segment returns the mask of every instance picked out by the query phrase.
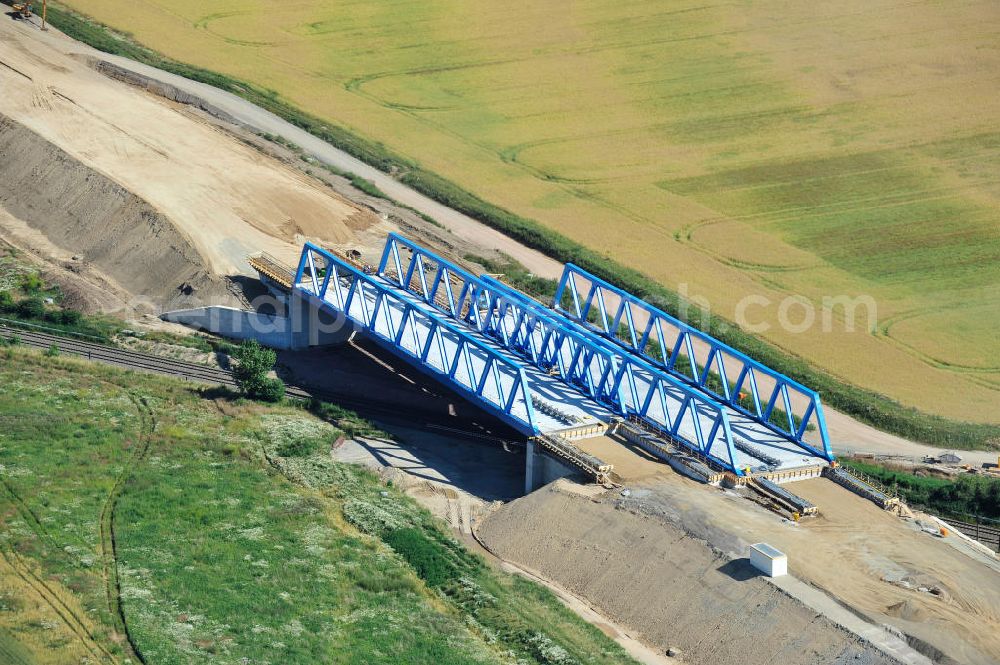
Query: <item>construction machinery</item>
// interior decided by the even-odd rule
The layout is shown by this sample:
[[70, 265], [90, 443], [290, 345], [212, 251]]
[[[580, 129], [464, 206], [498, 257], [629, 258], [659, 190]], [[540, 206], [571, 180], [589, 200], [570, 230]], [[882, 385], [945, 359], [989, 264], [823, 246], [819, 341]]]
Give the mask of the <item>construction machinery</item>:
[[[30, 20], [34, 11], [34, 2], [26, 2], [24, 3], [15, 3], [11, 5], [14, 12], [15, 17], [25, 20]], [[42, 19], [41, 30], [47, 30], [46, 22], [47, 16], [47, 0], [43, 0], [42, 7]]]
[[16, 3], [11, 6], [16, 16], [26, 20], [30, 19], [33, 13], [33, 3]]

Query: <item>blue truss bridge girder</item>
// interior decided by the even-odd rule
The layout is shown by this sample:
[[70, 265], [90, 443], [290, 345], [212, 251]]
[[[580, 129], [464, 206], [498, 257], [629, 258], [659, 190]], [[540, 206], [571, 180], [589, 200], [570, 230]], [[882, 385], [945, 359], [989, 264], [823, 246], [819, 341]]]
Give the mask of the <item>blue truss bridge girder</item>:
[[[377, 274], [389, 282], [422, 298], [424, 302], [479, 334], [498, 343], [524, 361], [555, 376], [590, 399], [605, 405], [613, 412], [623, 416], [634, 416], [734, 472], [741, 473], [747, 459], [737, 452], [727, 411], [709, 397], [590, 332], [579, 327], [523, 293], [488, 277], [477, 277], [451, 262], [399, 235], [390, 234]], [[761, 463], [748, 453], [754, 465]]]
[[305, 244], [293, 282], [293, 291], [320, 306], [345, 315], [359, 331], [531, 437], [597, 422], [607, 422], [615, 414], [637, 419], [740, 475], [746, 467], [780, 469], [820, 464], [824, 460], [699, 388], [686, 382], [581, 321], [577, 321], [488, 276], [479, 277], [396, 234], [390, 234], [377, 270], [366, 268], [313, 244]]
[[[690, 393], [693, 399], [703, 399], [714, 404], [725, 416], [731, 436], [726, 438], [726, 446], [730, 440], [736, 449], [749, 456], [749, 460], [739, 454], [731, 455], [727, 448], [725, 458], [733, 460], [737, 470], [763, 462], [766, 466], [781, 466], [791, 458], [798, 456], [802, 451], [783, 436], [742, 413], [726, 406], [647, 362], [640, 356], [631, 354], [625, 349], [574, 321], [557, 314], [528, 296], [489, 276], [483, 276], [482, 280], [510, 298], [517, 300], [532, 311], [532, 316], [544, 316], [558, 326], [564, 326], [600, 345], [617, 359], [623, 370], [621, 386], [626, 396], [646, 395], [647, 399], [639, 401], [641, 409], [628, 408], [631, 403], [626, 402], [622, 415], [632, 415], [690, 446], [689, 442], [678, 436], [675, 430], [662, 425], [654, 404], [647, 400], [651, 399], [650, 387], [654, 378], [672, 384], [686, 395], [679, 395], [668, 388], [668, 394], [676, 400], [681, 400]], [[500, 297], [498, 308], [510, 308], [510, 302]], [[709, 454], [717, 463], [720, 455]], [[503, 320], [495, 315], [493, 320]], [[811, 456], [815, 451], [806, 450]], [[697, 449], [704, 455], [705, 449]], [[738, 465], [735, 459], [742, 459]], [[518, 341], [516, 334], [512, 339]]]
[[[566, 264], [553, 301], [553, 309], [675, 377], [687, 385], [694, 387], [808, 452], [829, 461], [834, 460], [819, 394], [808, 388], [642, 300], [573, 264]], [[811, 423], [818, 429], [819, 447], [804, 440]], [[760, 382], [772, 384], [770, 390], [762, 390]], [[704, 359], [699, 361], [699, 348]]]
[[293, 283], [294, 290], [312, 301], [346, 315], [356, 327], [386, 348], [459, 392], [528, 436], [539, 435], [530, 387], [522, 365], [457, 328], [423, 303], [376, 277], [369, 275], [332, 253], [311, 243], [304, 246]]
[[[483, 281], [495, 290], [490, 330], [502, 340], [527, 352], [529, 361], [539, 357], [545, 362], [545, 351], [557, 349], [564, 340], [586, 340], [581, 344], [571, 344], [563, 353], [573, 359], [587, 343], [595, 345], [586, 354], [607, 359], [599, 365], [618, 369], [607, 374], [608, 393], [597, 398], [614, 402], [618, 415], [635, 417], [740, 475], [747, 464], [738, 464], [738, 439], [734, 435], [742, 432], [734, 426], [731, 414], [715, 401], [613, 345], [585, 330], [577, 328], [573, 322], [556, 316], [529, 297], [490, 277], [484, 276]], [[701, 416], [698, 422], [685, 421], [689, 408], [694, 408]], [[704, 436], [706, 415], [711, 420], [712, 429], [709, 436]], [[750, 450], [744, 451], [761, 461], [765, 459]], [[747, 435], [755, 439], [760, 438], [758, 432]], [[587, 355], [581, 355], [586, 366]]]

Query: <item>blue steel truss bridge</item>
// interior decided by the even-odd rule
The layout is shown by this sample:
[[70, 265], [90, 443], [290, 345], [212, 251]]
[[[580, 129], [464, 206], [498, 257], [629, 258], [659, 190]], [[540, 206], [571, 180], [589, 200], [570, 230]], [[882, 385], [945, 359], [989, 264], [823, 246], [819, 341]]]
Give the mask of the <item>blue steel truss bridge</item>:
[[819, 394], [573, 264], [567, 264], [553, 301], [545, 304], [490, 276], [475, 274], [397, 234], [390, 234], [377, 267], [307, 242], [290, 285], [293, 294], [352, 325], [354, 329], [518, 430], [550, 455], [602, 478], [610, 468], [575, 448], [571, 441], [605, 434], [612, 428], [627, 428], [630, 440], [652, 442], [646, 449], [665, 458], [674, 454], [740, 477], [760, 475], [779, 481], [806, 473], [817, 475], [833, 459]]

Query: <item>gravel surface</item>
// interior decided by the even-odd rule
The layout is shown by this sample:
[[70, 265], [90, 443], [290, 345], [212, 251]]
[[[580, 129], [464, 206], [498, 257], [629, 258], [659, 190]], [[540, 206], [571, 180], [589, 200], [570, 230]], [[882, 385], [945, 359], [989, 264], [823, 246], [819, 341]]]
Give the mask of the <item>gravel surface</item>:
[[670, 647], [681, 649], [685, 661], [705, 665], [740, 663], [744, 665], [816, 665], [820, 663], [894, 663], [891, 659], [840, 628], [758, 576], [744, 561], [731, 562], [729, 557], [676, 527], [615, 508], [613, 494], [598, 498], [578, 494], [567, 481], [560, 481], [494, 512], [477, 531], [481, 540], [501, 557], [537, 571], [593, 603], [615, 621], [639, 633], [641, 640], [665, 651]]

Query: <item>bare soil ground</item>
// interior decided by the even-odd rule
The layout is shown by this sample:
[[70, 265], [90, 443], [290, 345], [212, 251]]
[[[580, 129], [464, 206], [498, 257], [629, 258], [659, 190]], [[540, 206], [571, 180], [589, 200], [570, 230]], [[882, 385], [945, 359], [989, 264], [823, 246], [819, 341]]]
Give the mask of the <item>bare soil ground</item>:
[[320, 183], [234, 139], [186, 107], [169, 102], [96, 73], [87, 62], [35, 41], [24, 26], [0, 20], [0, 173], [0, 218], [5, 238], [57, 261], [76, 256], [79, 264], [93, 266], [123, 297], [147, 298], [154, 309], [172, 307], [182, 287], [189, 286], [206, 302], [226, 301], [227, 291], [222, 276], [247, 272], [245, 256], [264, 249], [291, 262], [304, 238], [331, 244], [354, 242], [355, 230], [379, 221]]
[[[583, 500], [549, 488], [513, 503], [492, 514], [478, 534], [503, 557], [548, 576], [587, 598], [626, 626], [640, 630], [644, 639], [664, 647], [674, 643], [700, 654], [696, 662], [721, 662], [707, 651], [709, 642], [738, 644], [741, 638], [726, 622], [708, 621], [708, 613], [736, 602], [752, 618], [751, 590], [731, 590], [753, 583], [729, 559], [745, 557], [749, 543], [766, 541], [789, 555], [791, 574], [867, 618], [874, 625], [886, 624], [906, 635], [912, 647], [939, 662], [996, 663], [1000, 646], [1000, 564], [954, 535], [941, 539], [928, 519], [900, 519], [823, 478], [793, 483], [788, 488], [819, 506], [820, 516], [792, 523], [733, 492], [706, 487], [675, 474], [671, 469], [604, 437], [581, 442], [588, 451], [612, 462], [632, 493], [627, 499], [615, 492]], [[721, 580], [719, 570], [733, 572], [738, 579]], [[838, 662], [828, 654], [814, 662]], [[713, 626], [704, 635], [692, 627]], [[676, 597], [688, 598], [688, 605], [675, 604]], [[754, 633], [753, 642], [765, 639], [765, 634]]]
[[893, 662], [742, 567], [731, 565], [727, 556], [713, 550], [678, 527], [616, 509], [612, 501], [568, 491], [572, 486], [560, 481], [494, 512], [477, 533], [496, 554], [548, 577], [590, 601], [616, 621], [638, 632], [642, 640], [663, 650], [680, 647], [686, 661], [706, 665], [741, 662], [749, 664], [886, 663]]
[[197, 304], [238, 304], [225, 277], [253, 274], [245, 260], [248, 254], [264, 250], [293, 265], [305, 239], [328, 246], [360, 249], [367, 259], [376, 260], [387, 230], [417, 233], [433, 246], [459, 253], [492, 254], [492, 247], [471, 247], [411, 211], [354, 189], [347, 180], [306, 162], [295, 149], [265, 140], [227, 115], [213, 117], [198, 108], [144, 90], [139, 76], [131, 85], [95, 70], [96, 60], [78, 53], [76, 42], [41, 33], [33, 26], [3, 19], [0, 28], [0, 236], [33, 256], [63, 288], [79, 292], [78, 310], [121, 312], [127, 317]]
[[130, 293], [167, 307], [182, 306], [189, 294], [209, 301], [230, 300], [223, 278], [208, 271], [206, 263], [190, 241], [161, 213], [144, 201], [95, 170], [86, 166], [10, 117], [0, 114], [0, 203], [7, 208], [0, 211], [4, 234], [13, 244], [61, 264], [68, 271], [77, 273], [89, 269], [92, 277], [120, 300], [136, 302], [126, 294]]

